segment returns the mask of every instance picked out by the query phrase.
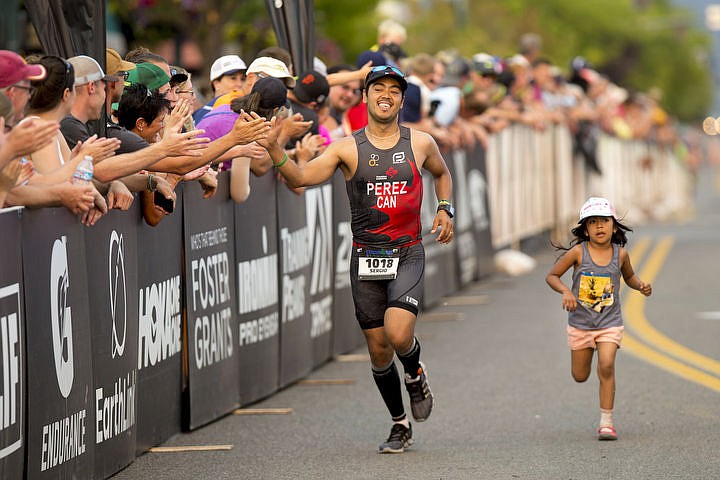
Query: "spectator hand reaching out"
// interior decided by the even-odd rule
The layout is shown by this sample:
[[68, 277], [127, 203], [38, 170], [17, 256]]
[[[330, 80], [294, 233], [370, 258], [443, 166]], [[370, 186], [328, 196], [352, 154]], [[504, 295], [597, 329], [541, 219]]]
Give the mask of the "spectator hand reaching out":
[[270, 123], [265, 118], [261, 117], [254, 112], [248, 114], [242, 110], [230, 133], [236, 145], [241, 144], [246, 144], [264, 139], [270, 129]]
[[60, 202], [74, 214], [87, 213], [94, 203], [93, 187], [89, 185], [75, 185], [68, 182], [59, 185], [60, 191]]
[[164, 120], [164, 126], [165, 130], [180, 131], [183, 126], [192, 113], [190, 101], [181, 97], [177, 102], [171, 113], [166, 116]]
[[206, 164], [198, 168], [187, 173], [182, 176], [182, 181], [192, 181], [197, 180], [204, 176], [210, 168], [210, 164]]
[[321, 135], [313, 135], [310, 133], [306, 133], [301, 140], [296, 142], [295, 154], [295, 158], [298, 164], [302, 164], [311, 160], [326, 148], [324, 144], [325, 138]]
[[127, 211], [133, 203], [134, 196], [123, 182], [117, 180], [110, 183], [109, 189], [107, 193], [107, 209], [118, 209], [123, 211]]
[[92, 187], [93, 203], [92, 207], [82, 216], [81, 222], [87, 226], [93, 226], [101, 217], [107, 213], [108, 207], [104, 197], [98, 192], [96, 188]]
[[78, 157], [91, 156], [94, 164], [96, 164], [107, 158], [113, 156], [120, 145], [120, 140], [116, 138], [98, 138], [97, 135], [93, 135], [83, 142], [79, 141], [73, 149], [71, 157]]
[[47, 145], [56, 137], [60, 127], [59, 122], [49, 121], [42, 120], [38, 118], [30, 118], [17, 124], [9, 133], [5, 133], [5, 119], [0, 117], [0, 164], [3, 164], [3, 158], [7, 161], [14, 158], [29, 155]]
[[216, 193], [218, 185], [217, 173], [214, 169], [210, 168], [205, 174], [198, 179], [199, 182], [203, 190], [203, 198], [206, 199], [210, 198]]
[[4, 207], [5, 198], [8, 192], [15, 186], [22, 169], [22, 165], [19, 159], [14, 159], [5, 165], [0, 172], [0, 208]]
[[288, 139], [298, 138], [305, 134], [312, 127], [312, 121], [305, 121], [300, 113], [296, 113], [282, 121], [282, 131], [280, 137]]

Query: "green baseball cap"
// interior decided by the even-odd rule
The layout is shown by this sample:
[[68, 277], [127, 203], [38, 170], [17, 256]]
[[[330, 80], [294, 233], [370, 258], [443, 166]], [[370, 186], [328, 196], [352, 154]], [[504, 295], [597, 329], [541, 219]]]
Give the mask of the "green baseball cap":
[[170, 78], [164, 70], [154, 64], [148, 63], [138, 63], [137, 68], [128, 72], [128, 77], [126, 83], [127, 86], [140, 83], [146, 86], [150, 90], [155, 90], [166, 84], [170, 81]]

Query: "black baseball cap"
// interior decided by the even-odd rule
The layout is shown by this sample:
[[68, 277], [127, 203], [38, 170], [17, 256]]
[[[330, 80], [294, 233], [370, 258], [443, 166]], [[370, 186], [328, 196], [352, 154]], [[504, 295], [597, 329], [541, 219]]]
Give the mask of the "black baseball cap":
[[186, 72], [182, 69], [178, 67], [174, 66], [170, 66], [170, 71], [171, 77], [169, 83], [173, 86], [179, 85], [187, 81], [189, 77]]
[[329, 93], [329, 85], [325, 76], [314, 70], [299, 73], [293, 92], [295, 96], [300, 102], [305, 103], [315, 102], [320, 105], [325, 101]]
[[384, 77], [391, 77], [398, 81], [399, 84], [403, 93], [407, 90], [408, 84], [402, 73], [398, 68], [388, 65], [381, 65], [373, 68], [368, 74], [365, 79], [365, 90], [373, 83]]
[[261, 107], [269, 110], [280, 107], [285, 106], [287, 102], [287, 89], [284, 83], [279, 79], [272, 77], [268, 77], [257, 80], [252, 89], [253, 93], [257, 92], [261, 95], [260, 104]]

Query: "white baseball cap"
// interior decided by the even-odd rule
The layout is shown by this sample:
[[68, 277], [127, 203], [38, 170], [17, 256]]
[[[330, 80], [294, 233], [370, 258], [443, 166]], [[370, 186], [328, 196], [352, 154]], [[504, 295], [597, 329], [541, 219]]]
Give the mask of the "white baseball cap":
[[582, 205], [579, 216], [579, 223], [586, 218], [596, 216], [610, 217], [617, 218], [616, 210], [612, 204], [607, 199], [600, 197], [591, 197]]
[[247, 73], [257, 73], [259, 72], [277, 78], [282, 79], [288, 88], [293, 88], [296, 82], [285, 64], [281, 61], [272, 57], [259, 57], [252, 61], [247, 70]]
[[89, 56], [79, 55], [68, 59], [68, 61], [73, 67], [75, 74], [74, 86], [79, 86], [100, 80], [111, 81], [116, 81], [118, 77], [106, 75], [97, 61]]
[[248, 69], [243, 60], [238, 55], [225, 55], [215, 60], [211, 66], [210, 77], [211, 82], [224, 75], [230, 74]]

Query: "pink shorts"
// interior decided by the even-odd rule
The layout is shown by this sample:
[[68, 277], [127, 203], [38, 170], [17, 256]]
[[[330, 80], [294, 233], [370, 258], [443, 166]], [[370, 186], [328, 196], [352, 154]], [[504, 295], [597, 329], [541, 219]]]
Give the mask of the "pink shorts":
[[623, 335], [624, 328], [623, 326], [594, 330], [583, 330], [567, 325], [568, 344], [571, 350], [578, 350], [588, 348], [596, 349], [596, 343], [609, 342], [617, 344], [620, 348]]

